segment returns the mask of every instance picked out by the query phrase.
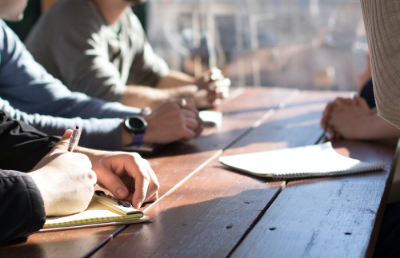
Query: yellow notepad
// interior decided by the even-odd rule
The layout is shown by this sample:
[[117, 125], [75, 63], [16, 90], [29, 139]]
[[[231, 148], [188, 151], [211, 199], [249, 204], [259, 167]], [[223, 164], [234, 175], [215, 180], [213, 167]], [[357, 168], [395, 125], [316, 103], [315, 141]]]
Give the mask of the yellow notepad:
[[95, 194], [87, 209], [80, 213], [65, 216], [53, 217], [47, 217], [44, 227], [41, 231], [48, 231], [70, 229], [86, 227], [103, 226], [118, 224], [127, 224], [140, 223], [148, 221], [150, 217], [144, 216], [143, 212], [132, 207], [122, 207], [118, 205], [117, 201], [108, 199], [104, 197]]

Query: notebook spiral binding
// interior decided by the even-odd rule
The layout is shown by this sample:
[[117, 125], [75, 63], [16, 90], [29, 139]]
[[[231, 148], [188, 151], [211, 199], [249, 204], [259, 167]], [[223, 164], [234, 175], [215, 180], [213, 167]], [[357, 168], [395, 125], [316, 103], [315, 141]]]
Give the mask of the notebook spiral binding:
[[333, 171], [329, 173], [318, 173], [304, 172], [300, 172], [284, 174], [277, 174], [271, 178], [275, 180], [282, 180], [296, 178], [296, 179], [303, 178], [313, 177], [324, 176], [336, 176], [354, 174], [379, 170], [383, 170], [386, 166], [386, 162], [375, 162], [377, 163], [367, 164], [362, 164], [357, 165], [350, 169]]

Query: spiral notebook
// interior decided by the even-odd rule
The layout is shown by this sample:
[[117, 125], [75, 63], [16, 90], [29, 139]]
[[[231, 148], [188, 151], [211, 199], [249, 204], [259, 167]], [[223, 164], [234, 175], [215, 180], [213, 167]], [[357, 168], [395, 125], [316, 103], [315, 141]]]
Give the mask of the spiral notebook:
[[[143, 212], [132, 207], [131, 205], [121, 201], [109, 195], [104, 194], [102, 191], [96, 191], [87, 209], [80, 213], [65, 216], [53, 217], [46, 217], [46, 221], [43, 228], [39, 231], [48, 231], [63, 230], [87, 227], [92, 227], [105, 226], [119, 224], [127, 224], [140, 223], [148, 221], [150, 217], [144, 216]], [[101, 192], [101, 194], [97, 193]]]
[[330, 142], [321, 144], [302, 147], [277, 150], [221, 157], [218, 160], [223, 164], [243, 172], [263, 177], [270, 177], [277, 180], [286, 179], [306, 178], [311, 177], [321, 177], [353, 174], [384, 169], [387, 163], [382, 162], [370, 163], [342, 156], [334, 150]]

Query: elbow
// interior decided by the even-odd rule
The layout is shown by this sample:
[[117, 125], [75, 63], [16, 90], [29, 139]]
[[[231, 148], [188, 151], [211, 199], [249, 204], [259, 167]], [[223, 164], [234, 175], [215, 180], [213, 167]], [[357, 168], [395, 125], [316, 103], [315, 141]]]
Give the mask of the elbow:
[[378, 98], [376, 98], [376, 100], [377, 110], [380, 117], [385, 120], [399, 129], [400, 129], [400, 102], [399, 105], [393, 105], [389, 103], [383, 101]]

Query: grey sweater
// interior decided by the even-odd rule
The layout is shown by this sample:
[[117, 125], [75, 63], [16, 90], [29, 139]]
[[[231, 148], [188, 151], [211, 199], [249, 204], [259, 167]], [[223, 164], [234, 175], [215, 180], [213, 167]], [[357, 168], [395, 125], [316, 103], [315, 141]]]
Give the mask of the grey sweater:
[[82, 92], [90, 96], [109, 101], [119, 101], [123, 95], [127, 84], [155, 86], [159, 79], [167, 75], [169, 70], [164, 60], [155, 54], [148, 41], [139, 21], [130, 8], [127, 8], [121, 17], [119, 33], [115, 32], [115, 28], [108, 24], [95, 4], [90, 0], [58, 0], [38, 21], [25, 42], [27, 47], [37, 62], [43, 65], [46, 70], [55, 77], [61, 80], [70, 90]]

